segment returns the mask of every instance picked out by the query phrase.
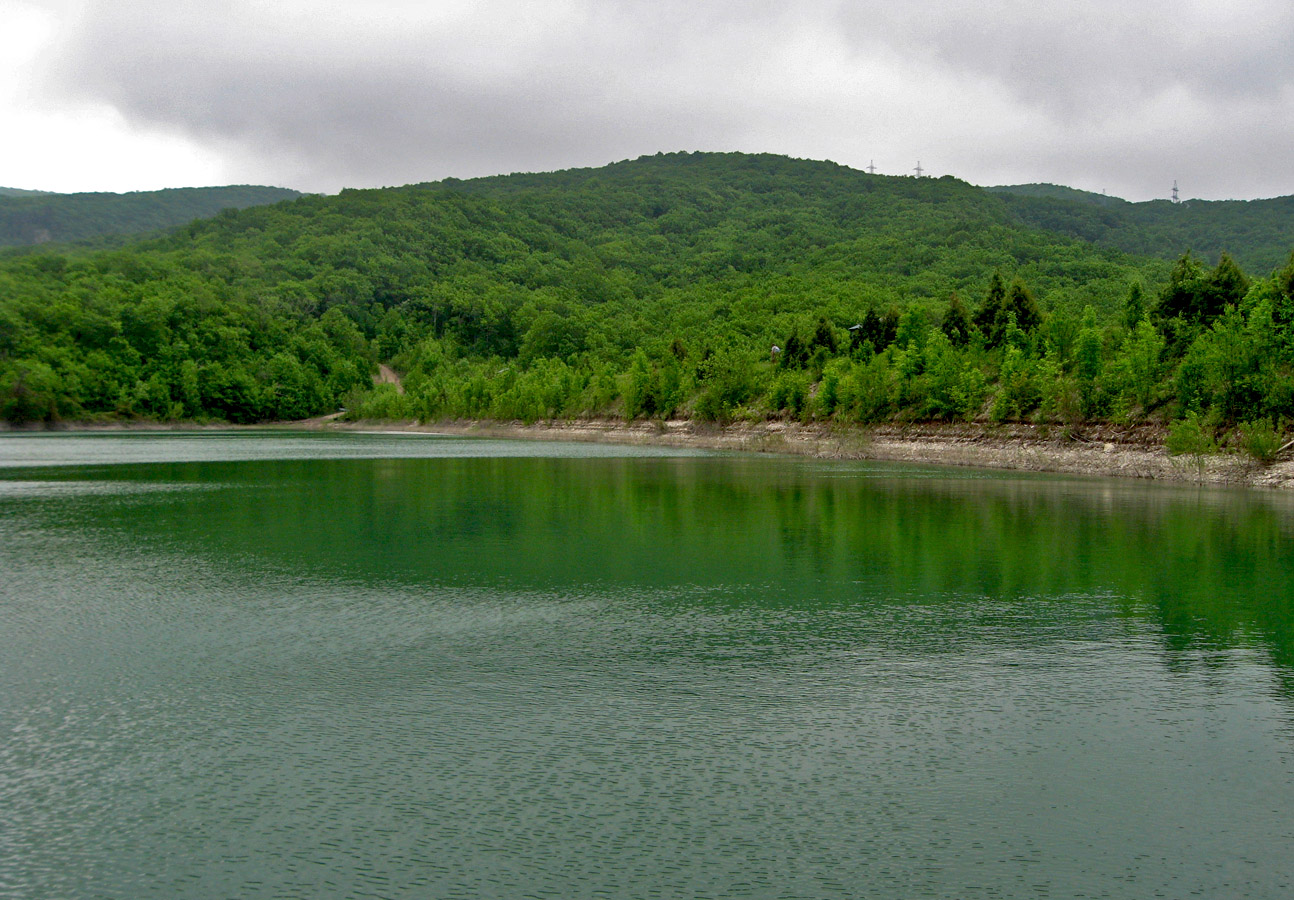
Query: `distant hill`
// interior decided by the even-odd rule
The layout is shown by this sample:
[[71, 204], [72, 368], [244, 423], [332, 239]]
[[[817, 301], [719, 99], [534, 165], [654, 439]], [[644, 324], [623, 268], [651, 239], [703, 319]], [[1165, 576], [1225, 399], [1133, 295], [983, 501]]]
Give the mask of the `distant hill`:
[[984, 188], [1001, 197], [1017, 222], [1132, 254], [1174, 259], [1188, 250], [1214, 264], [1225, 250], [1247, 271], [1264, 275], [1288, 261], [1294, 237], [1294, 196], [1248, 201], [1215, 201], [1193, 200], [1175, 204], [1165, 200], [1134, 202], [1045, 183]]
[[297, 191], [274, 187], [240, 185], [221, 187], [169, 189], [149, 192], [56, 194], [10, 188], [0, 189], [0, 246], [20, 246], [56, 242], [84, 241], [111, 235], [145, 233], [212, 216], [225, 209], [239, 209], [268, 204], [301, 196]]
[[0, 197], [46, 196], [52, 195], [50, 192], [7, 187], [0, 187]]
[[992, 193], [1007, 194], [1023, 197], [1047, 198], [1091, 203], [1103, 206], [1126, 205], [1130, 202], [1124, 199], [1049, 183], [1032, 183], [1016, 185], [988, 186], [983, 189]]

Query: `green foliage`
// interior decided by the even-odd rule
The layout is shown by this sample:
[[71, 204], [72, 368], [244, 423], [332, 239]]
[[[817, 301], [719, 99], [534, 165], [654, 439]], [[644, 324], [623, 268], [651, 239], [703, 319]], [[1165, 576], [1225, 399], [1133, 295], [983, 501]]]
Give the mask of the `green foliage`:
[[1021, 279], [1017, 278], [1012, 283], [1007, 293], [1005, 304], [1005, 309], [1008, 316], [1013, 318], [1016, 326], [1026, 333], [1034, 332], [1042, 322], [1042, 316], [1033, 293]]
[[[736, 154], [671, 154], [585, 170], [341, 193], [220, 214], [162, 237], [118, 249], [48, 248], [0, 253], [0, 415], [15, 423], [94, 418], [211, 419], [239, 422], [302, 418], [347, 407], [353, 416], [535, 419], [585, 415], [727, 419], [757, 414], [851, 421], [975, 418], [988, 407], [993, 418], [1066, 421], [1145, 415], [1169, 402], [1167, 413], [1195, 411], [1218, 423], [1294, 416], [1294, 265], [1251, 284], [1229, 256], [1210, 269], [1188, 254], [1176, 266], [1094, 250], [1083, 242], [1019, 225], [1001, 198], [954, 180], [871, 177], [830, 163]], [[405, 393], [371, 383], [379, 359], [404, 373]], [[972, 317], [959, 298], [984, 296]], [[784, 347], [775, 365], [767, 361], [773, 344]], [[1145, 316], [1141, 284], [1155, 301]]]
[[990, 281], [984, 302], [974, 316], [974, 325], [984, 337], [988, 346], [995, 347], [1001, 343], [1001, 327], [1005, 324], [1006, 312], [1006, 290], [1000, 272], [995, 270]]
[[1249, 271], [1269, 272], [1288, 257], [1290, 235], [1294, 233], [1294, 197], [1246, 201], [1202, 201], [1174, 204], [1164, 200], [1133, 203], [1117, 198], [1047, 185], [1025, 185], [988, 189], [996, 193], [1015, 222], [1076, 238], [1104, 248], [1169, 260], [1177, 259], [1184, 248], [1191, 248], [1214, 260], [1227, 250]]
[[697, 377], [702, 389], [696, 403], [696, 413], [701, 419], [722, 422], [729, 421], [736, 409], [749, 401], [754, 394], [756, 381], [753, 363], [747, 355], [738, 349], [726, 347], [702, 360], [697, 369]]
[[1211, 272], [1188, 252], [1177, 263], [1170, 274], [1168, 284], [1158, 297], [1154, 311], [1156, 319], [1161, 322], [1176, 320], [1192, 325], [1207, 326], [1217, 319], [1229, 307], [1239, 305], [1249, 287], [1249, 282], [1228, 254], [1223, 253], [1219, 264]]
[[940, 327], [943, 332], [954, 347], [963, 347], [970, 341], [972, 326], [970, 317], [958, 294], [954, 292], [950, 297], [948, 307], [944, 314]]
[[[806, 373], [790, 370], [778, 372], [774, 378], [769, 393], [769, 409], [775, 413], [788, 413], [792, 416], [798, 418], [804, 413], [809, 395], [810, 384]], [[838, 379], [836, 400], [838, 401]]]
[[1202, 421], [1198, 413], [1192, 411], [1183, 418], [1172, 423], [1166, 441], [1166, 448], [1171, 455], [1188, 457], [1198, 474], [1202, 475], [1207, 456], [1216, 452], [1218, 448], [1213, 430]]
[[111, 235], [147, 232], [189, 223], [193, 220], [213, 216], [222, 211], [275, 203], [300, 196], [298, 192], [281, 188], [240, 185], [227, 187], [183, 188], [121, 194], [101, 193], [62, 194], [35, 192], [0, 192], [0, 246], [15, 246], [59, 242], [82, 241]]
[[1078, 410], [1083, 418], [1095, 417], [1100, 411], [1103, 399], [1100, 390], [1100, 382], [1104, 365], [1101, 335], [1097, 328], [1095, 311], [1089, 306], [1084, 311], [1083, 324], [1075, 342], [1075, 377], [1078, 395]]
[[988, 390], [982, 371], [964, 355], [959, 353], [943, 331], [933, 331], [925, 348], [925, 374], [926, 382], [924, 415], [936, 419], [971, 419], [979, 412]]
[[834, 330], [827, 322], [825, 318], [820, 316], [815, 327], [814, 334], [809, 346], [810, 354], [821, 352], [829, 356], [837, 353], [838, 345]]
[[622, 390], [624, 402], [624, 415], [627, 421], [631, 421], [640, 416], [650, 417], [661, 409], [661, 388], [659, 375], [652, 370], [645, 354], [640, 350], [634, 354], [629, 372]]
[[1145, 316], [1146, 312], [1143, 287], [1140, 281], [1133, 281], [1129, 287], [1127, 299], [1125, 304], [1124, 321], [1125, 327], [1130, 330], [1134, 329]]
[[370, 391], [358, 398], [358, 402], [348, 409], [347, 417], [354, 420], [374, 419], [379, 420], [386, 419], [390, 420], [412, 418], [414, 407], [410, 398], [399, 393], [393, 384], [378, 384]]
[[1131, 333], [1127, 335], [1109, 367], [1108, 385], [1120, 408], [1127, 414], [1137, 409], [1143, 414], [1154, 405], [1163, 367], [1161, 361], [1165, 345], [1165, 341], [1143, 316]]
[[778, 364], [784, 368], [802, 368], [807, 364], [809, 356], [808, 349], [801, 340], [797, 328], [793, 328], [786, 338], [778, 358]]
[[888, 353], [879, 353], [864, 362], [855, 362], [840, 380], [838, 390], [837, 415], [848, 421], [867, 423], [880, 421], [894, 414], [897, 410], [899, 389], [898, 378]]
[[1035, 409], [1042, 398], [1042, 394], [1037, 361], [1029, 358], [1016, 346], [1006, 346], [999, 378], [999, 387], [993, 403], [990, 415], [995, 422], [1022, 418]]
[[893, 343], [897, 334], [900, 317], [898, 310], [892, 306], [881, 316], [874, 307], [869, 306], [856, 328], [851, 329], [851, 352], [862, 352], [864, 347], [869, 348], [871, 352], [882, 352]]
[[1167, 451], [1174, 455], [1211, 453], [1216, 451], [1216, 441], [1211, 431], [1202, 421], [1197, 413], [1191, 411], [1182, 419], [1176, 421], [1171, 425], [1166, 444]]
[[1266, 333], [1258, 319], [1247, 320], [1232, 306], [1223, 317], [1191, 344], [1177, 371], [1177, 391], [1180, 408], [1185, 411], [1210, 409], [1219, 421], [1234, 422], [1256, 410], [1281, 414], [1283, 410], [1264, 410], [1264, 383], [1272, 377], [1269, 368], [1273, 360], [1270, 334]]
[[1282, 445], [1282, 434], [1280, 429], [1274, 425], [1270, 418], [1263, 418], [1240, 424], [1241, 446], [1244, 452], [1258, 463], [1266, 465], [1273, 463]]
[[31, 360], [19, 360], [7, 366], [0, 376], [0, 415], [7, 421], [20, 425], [43, 421], [48, 422], [58, 421], [61, 383], [58, 375], [47, 363]]
[[841, 396], [841, 379], [848, 374], [852, 366], [848, 359], [834, 359], [824, 367], [814, 402], [814, 409], [816, 416], [825, 419], [833, 416], [840, 404]]

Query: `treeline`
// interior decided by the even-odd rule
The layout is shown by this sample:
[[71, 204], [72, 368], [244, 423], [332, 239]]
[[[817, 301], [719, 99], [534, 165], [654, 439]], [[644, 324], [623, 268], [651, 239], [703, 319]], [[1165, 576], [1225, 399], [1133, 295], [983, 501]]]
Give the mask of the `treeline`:
[[182, 188], [130, 193], [80, 193], [66, 194], [0, 189], [0, 246], [19, 246], [58, 242], [86, 241], [110, 235], [132, 234], [155, 231], [212, 216], [225, 209], [238, 209], [278, 202], [299, 196], [299, 192], [283, 188], [243, 185], [203, 188]]
[[1039, 228], [1131, 254], [1173, 259], [1187, 247], [1214, 260], [1226, 249], [1245, 269], [1265, 273], [1282, 265], [1290, 250], [1290, 239], [1294, 232], [1294, 196], [1246, 201], [1213, 201], [1191, 200], [1177, 204], [1162, 200], [1133, 203], [1122, 199], [1050, 185], [1020, 185], [988, 189], [1001, 197], [1016, 222], [1029, 227]]
[[381, 385], [353, 410], [356, 417], [540, 419], [615, 414], [629, 419], [683, 415], [722, 421], [776, 417], [853, 422], [948, 420], [1030, 421], [1062, 424], [1194, 417], [1210, 425], [1273, 429], [1294, 415], [1294, 262], [1269, 278], [1251, 282], [1228, 257], [1210, 269], [1188, 254], [1177, 263], [1166, 286], [1149, 298], [1138, 281], [1130, 284], [1120, 316], [1102, 322], [1090, 305], [1077, 315], [1065, 309], [1043, 314], [1030, 288], [1019, 279], [1007, 284], [995, 273], [973, 312], [955, 293], [938, 314], [925, 305], [865, 311], [853, 328], [823, 317], [794, 326], [778, 344], [766, 348], [735, 340], [694, 343], [678, 338], [654, 353], [639, 349], [617, 366], [570, 354], [513, 360], [459, 358], [431, 333], [419, 337], [406, 329], [395, 363], [406, 372], [405, 394]]
[[371, 343], [348, 317], [336, 309], [308, 321], [272, 303], [258, 302], [246, 292], [157, 258], [122, 252], [71, 260], [63, 256], [31, 256], [0, 270], [0, 418], [13, 423], [106, 420], [222, 420], [235, 423], [299, 419], [336, 406], [341, 395], [370, 384]]
[[[1121, 254], [1013, 223], [999, 198], [954, 180], [875, 177], [827, 163], [732, 154], [674, 154], [586, 170], [308, 197], [195, 222], [166, 237], [109, 252], [55, 248], [0, 257], [0, 416], [14, 423], [102, 418], [255, 421], [300, 418], [345, 407], [355, 417], [524, 419], [582, 416], [737, 418], [778, 416], [841, 421], [972, 419], [1057, 421], [1195, 417], [1212, 424], [1294, 416], [1287, 342], [1290, 268], [1253, 282], [1225, 255], [1214, 266], [1187, 254], [1175, 265]], [[403, 373], [405, 392], [369, 383], [378, 360]]]

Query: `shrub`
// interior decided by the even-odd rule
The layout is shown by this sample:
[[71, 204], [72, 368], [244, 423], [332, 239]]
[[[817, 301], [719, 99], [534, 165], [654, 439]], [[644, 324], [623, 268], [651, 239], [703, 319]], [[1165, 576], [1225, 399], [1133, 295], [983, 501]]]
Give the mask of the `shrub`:
[[792, 370], [786, 370], [778, 373], [773, 382], [769, 395], [769, 407], [776, 412], [784, 410], [797, 417], [803, 413], [809, 392], [808, 375]]
[[1241, 446], [1244, 452], [1257, 462], [1265, 465], [1274, 462], [1282, 443], [1280, 429], [1274, 425], [1268, 417], [1241, 424]]
[[1192, 411], [1186, 417], [1171, 424], [1165, 447], [1171, 455], [1189, 457], [1191, 464], [1196, 468], [1197, 477], [1202, 477], [1207, 456], [1215, 452], [1217, 447], [1212, 429], [1203, 423], [1196, 412]]
[[1171, 423], [1166, 441], [1166, 448], [1171, 455], [1200, 455], [1216, 452], [1217, 446], [1212, 430], [1203, 423], [1197, 413], [1192, 411], [1184, 418]]

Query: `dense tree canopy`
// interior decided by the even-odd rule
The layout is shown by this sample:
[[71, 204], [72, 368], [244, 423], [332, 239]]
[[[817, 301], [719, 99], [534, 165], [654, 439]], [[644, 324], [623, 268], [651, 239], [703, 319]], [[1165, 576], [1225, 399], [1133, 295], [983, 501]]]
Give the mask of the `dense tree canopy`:
[[1093, 244], [1134, 254], [1172, 259], [1189, 249], [1212, 261], [1227, 251], [1252, 272], [1265, 273], [1281, 265], [1288, 256], [1294, 228], [1294, 196], [1248, 201], [1212, 201], [1194, 200], [1178, 203], [1162, 200], [1134, 203], [1118, 198], [1051, 185], [1039, 184], [988, 188], [1001, 197], [1013, 219], [1024, 225], [1078, 238]]
[[299, 196], [298, 192], [281, 188], [242, 185], [219, 187], [170, 189], [150, 192], [61, 194], [0, 188], [0, 247], [91, 240], [109, 235], [138, 234], [187, 223], [194, 219], [211, 216], [225, 209], [237, 209], [278, 202]]

